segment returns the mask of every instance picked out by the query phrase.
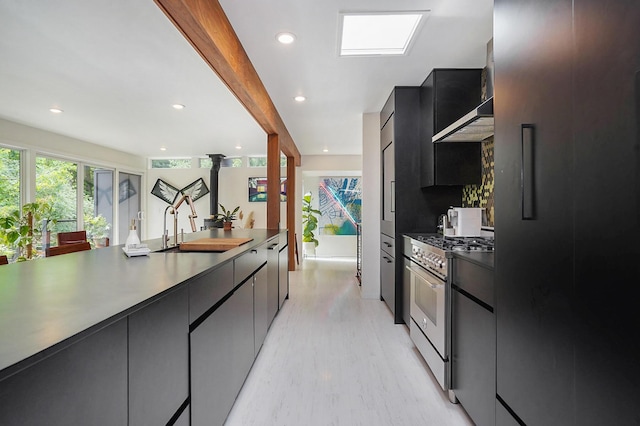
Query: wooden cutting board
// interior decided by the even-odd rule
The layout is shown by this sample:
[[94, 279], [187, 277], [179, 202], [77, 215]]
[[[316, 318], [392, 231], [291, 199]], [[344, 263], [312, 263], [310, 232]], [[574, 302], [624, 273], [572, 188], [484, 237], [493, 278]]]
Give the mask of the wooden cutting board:
[[181, 251], [224, 251], [232, 249], [253, 240], [253, 238], [204, 238], [181, 243], [180, 248]]

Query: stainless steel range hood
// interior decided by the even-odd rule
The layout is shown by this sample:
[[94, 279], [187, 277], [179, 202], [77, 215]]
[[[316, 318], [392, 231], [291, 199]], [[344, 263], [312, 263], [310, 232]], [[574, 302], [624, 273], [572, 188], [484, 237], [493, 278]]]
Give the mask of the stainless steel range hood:
[[492, 96], [475, 109], [471, 111], [440, 132], [433, 136], [432, 140], [434, 143], [449, 142], [480, 142], [488, 138], [494, 134], [493, 98]]

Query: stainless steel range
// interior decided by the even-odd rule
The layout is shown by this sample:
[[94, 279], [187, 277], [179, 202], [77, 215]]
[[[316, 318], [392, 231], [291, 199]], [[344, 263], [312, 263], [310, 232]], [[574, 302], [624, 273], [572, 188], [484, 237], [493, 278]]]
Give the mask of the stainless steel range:
[[452, 402], [456, 402], [455, 396], [451, 390], [450, 350], [451, 346], [451, 261], [453, 251], [493, 251], [493, 237], [452, 237], [435, 234], [404, 234], [405, 288], [410, 288], [410, 335], [443, 390], [447, 391]]

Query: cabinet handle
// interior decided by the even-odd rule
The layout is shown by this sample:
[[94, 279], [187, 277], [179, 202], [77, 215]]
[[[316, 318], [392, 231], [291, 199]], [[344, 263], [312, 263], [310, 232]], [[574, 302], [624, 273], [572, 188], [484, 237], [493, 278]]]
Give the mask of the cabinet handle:
[[268, 250], [273, 250], [280, 245], [278, 244], [280, 243], [276, 243], [272, 244], [272, 245], [268, 247]]
[[249, 252], [256, 254], [258, 253], [257, 249], [251, 249], [251, 251]]
[[533, 124], [521, 124], [521, 146], [522, 150], [521, 165], [521, 198], [522, 220], [530, 220], [534, 219], [534, 201], [535, 197], [534, 174], [534, 153], [535, 131]]
[[385, 256], [382, 258], [384, 259], [388, 262], [386, 263], [392, 263], [392, 260]]
[[391, 246], [393, 245], [385, 241], [384, 243], [387, 247], [391, 248], [389, 247], [393, 247]]
[[391, 208], [390, 212], [394, 213], [395, 211], [395, 181], [391, 181], [390, 184], [390, 190], [391, 204], [390, 208]]

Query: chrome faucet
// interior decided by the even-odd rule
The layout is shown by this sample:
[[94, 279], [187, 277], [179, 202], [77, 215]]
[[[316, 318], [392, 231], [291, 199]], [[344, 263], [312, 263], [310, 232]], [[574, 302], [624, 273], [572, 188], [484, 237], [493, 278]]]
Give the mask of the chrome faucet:
[[166, 218], [167, 213], [171, 208], [170, 214], [174, 215], [174, 242], [173, 247], [178, 246], [178, 208], [185, 200], [191, 209], [191, 213], [189, 216], [192, 232], [196, 232], [195, 218], [197, 217], [193, 201], [189, 195], [184, 195], [173, 205], [166, 206], [164, 213], [162, 243], [162, 249], [166, 249], [169, 248], [169, 239]]

